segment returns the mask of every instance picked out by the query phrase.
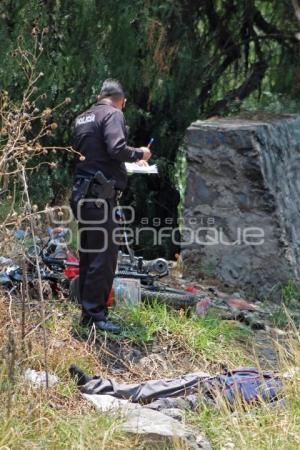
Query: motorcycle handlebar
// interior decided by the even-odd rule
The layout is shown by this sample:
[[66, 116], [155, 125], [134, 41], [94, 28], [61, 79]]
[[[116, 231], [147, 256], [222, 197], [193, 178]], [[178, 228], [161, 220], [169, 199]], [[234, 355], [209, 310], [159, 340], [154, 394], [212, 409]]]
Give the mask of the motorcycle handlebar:
[[55, 265], [62, 268], [69, 267], [79, 267], [79, 262], [71, 262], [64, 260], [66, 259], [61, 259], [61, 260], [56, 258], [50, 257], [43, 255], [42, 258], [43, 260], [46, 264]]

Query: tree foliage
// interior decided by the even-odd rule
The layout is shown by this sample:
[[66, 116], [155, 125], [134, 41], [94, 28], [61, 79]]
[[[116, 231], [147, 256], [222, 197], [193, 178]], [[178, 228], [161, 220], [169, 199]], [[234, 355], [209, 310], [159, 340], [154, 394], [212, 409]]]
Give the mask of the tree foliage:
[[[163, 217], [176, 217], [178, 198], [174, 185], [174, 165], [185, 130], [192, 120], [236, 112], [243, 108], [296, 109], [300, 98], [298, 58], [299, 44], [295, 37], [298, 27], [292, 3], [287, 0], [159, 0], [2, 0], [0, 7], [0, 84], [16, 99], [21, 96], [23, 87], [19, 69], [11, 55], [20, 35], [29, 48], [33, 34], [46, 30], [47, 34], [39, 63], [45, 75], [40, 85], [41, 90], [48, 93], [47, 103], [56, 104], [71, 96], [72, 104], [64, 108], [56, 119], [59, 125], [55, 144], [69, 145], [71, 124], [75, 116], [93, 102], [103, 80], [109, 76], [119, 78], [125, 85], [129, 101], [126, 115], [131, 128], [131, 139], [137, 145], [146, 144], [151, 135], [155, 137], [154, 155], [158, 158], [162, 176], [158, 178], [132, 178], [126, 200], [137, 206], [137, 214]], [[51, 172], [52, 194], [68, 182], [67, 177], [71, 173], [72, 161], [65, 154], [62, 167], [69, 167], [69, 171], [58, 169]], [[167, 253], [172, 256], [174, 248]]]

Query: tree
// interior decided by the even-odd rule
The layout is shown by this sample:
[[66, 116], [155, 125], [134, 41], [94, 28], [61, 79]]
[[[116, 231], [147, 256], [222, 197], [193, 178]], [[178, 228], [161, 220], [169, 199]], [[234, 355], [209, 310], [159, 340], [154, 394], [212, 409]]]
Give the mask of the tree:
[[[70, 142], [71, 123], [77, 113], [87, 107], [93, 100], [103, 80], [110, 75], [122, 80], [127, 90], [129, 101], [126, 114], [131, 127], [132, 141], [139, 145], [146, 144], [151, 135], [155, 137], [154, 156], [159, 158], [160, 178], [132, 178], [125, 200], [136, 206], [138, 219], [143, 215], [165, 218], [169, 216], [176, 220], [178, 199], [174, 182], [174, 166], [186, 128], [195, 119], [235, 112], [246, 106], [269, 107], [273, 99], [286, 108], [291, 104], [295, 108], [299, 99], [298, 66], [298, 43], [295, 37], [297, 22], [290, 0], [276, 0], [269, 2], [262, 0], [135, 0], [27, 0], [3, 0], [1, 4], [0, 53], [3, 63], [0, 72], [0, 83], [18, 98], [22, 88], [15, 65], [9, 56], [20, 34], [28, 44], [32, 30], [48, 29], [48, 36], [40, 63], [45, 76], [42, 89], [48, 92], [50, 102], [56, 103], [68, 96], [72, 98], [72, 106], [64, 109], [57, 119], [60, 128], [55, 139], [61, 146]], [[65, 170], [51, 173], [48, 178], [57, 193], [59, 184], [68, 185], [67, 174]], [[172, 258], [176, 249], [168, 244], [159, 251]], [[72, 162], [65, 155], [63, 167], [71, 168]]]

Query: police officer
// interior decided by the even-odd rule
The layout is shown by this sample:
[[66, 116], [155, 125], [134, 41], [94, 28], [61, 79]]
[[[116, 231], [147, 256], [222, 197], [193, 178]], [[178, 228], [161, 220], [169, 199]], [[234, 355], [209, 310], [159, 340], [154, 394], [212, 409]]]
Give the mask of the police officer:
[[80, 154], [76, 165], [75, 182], [70, 200], [71, 207], [78, 221], [79, 235], [79, 253], [80, 261], [79, 294], [82, 307], [82, 316], [81, 323], [85, 325], [95, 325], [96, 329], [117, 333], [121, 331], [120, 326], [108, 320], [106, 303], [111, 289], [116, 268], [118, 251], [118, 246], [113, 237], [114, 229], [119, 226], [113, 214], [113, 209], [116, 205], [116, 201], [126, 187], [127, 177], [125, 162], [137, 162], [141, 165], [145, 164], [152, 155], [148, 147], [134, 148], [127, 145], [127, 129], [122, 111], [126, 103], [124, 92], [119, 80], [107, 79], [103, 84], [95, 105], [76, 118], [73, 137], [73, 146]]

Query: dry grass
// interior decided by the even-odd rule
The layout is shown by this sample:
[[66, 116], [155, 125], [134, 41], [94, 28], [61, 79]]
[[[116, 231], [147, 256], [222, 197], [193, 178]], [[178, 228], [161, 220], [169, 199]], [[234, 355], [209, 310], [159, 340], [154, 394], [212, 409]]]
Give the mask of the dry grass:
[[[69, 378], [68, 368], [71, 363], [75, 363], [89, 373], [113, 377], [123, 381], [141, 380], [158, 377], [175, 375], [190, 370], [204, 369], [211, 365], [211, 348], [216, 352], [221, 341], [230, 349], [230, 342], [237, 333], [218, 324], [218, 334], [209, 320], [205, 323], [178, 313], [172, 313], [159, 306], [115, 312], [123, 319], [124, 332], [121, 337], [108, 340], [103, 336], [96, 339], [94, 335], [84, 336], [84, 331], [78, 325], [79, 308], [67, 302], [52, 301], [46, 304], [46, 332], [48, 348], [48, 370], [59, 376], [60, 382], [48, 391], [33, 388], [25, 384], [22, 375], [26, 368], [44, 370], [44, 361], [42, 331], [38, 325], [41, 321], [39, 305], [33, 301], [26, 305], [26, 316], [25, 339], [21, 339], [21, 303], [17, 297], [10, 301], [3, 295], [0, 300], [0, 342], [3, 357], [0, 366], [1, 371], [0, 386], [0, 400], [4, 406], [1, 411], [0, 432], [0, 448], [94, 449], [103, 448], [107, 449], [156, 448], [153, 443], [146, 443], [133, 437], [125, 436], [117, 430], [118, 421], [114, 418], [97, 413], [80, 395], [73, 381]], [[160, 357], [149, 366], [134, 361], [131, 356], [138, 351], [139, 358], [155, 352], [160, 352]], [[181, 448], [179, 443], [174, 442], [171, 447], [160, 443], [157, 448]]]
[[205, 429], [212, 442], [214, 449], [261, 450], [298, 450], [300, 446], [300, 338], [299, 329], [289, 320], [287, 340], [283, 343], [274, 341], [274, 345], [277, 347], [279, 372], [282, 377], [283, 383], [282, 395], [279, 401], [273, 404], [263, 403], [256, 407], [243, 404], [236, 404], [233, 412], [226, 402], [221, 402], [218, 409], [209, 407], [203, 403], [199, 405], [198, 413], [188, 418], [190, 422]]
[[73, 337], [72, 322], [78, 315], [77, 309], [68, 304], [48, 305], [47, 318], [51, 309], [51, 317], [46, 321], [47, 333], [49, 370], [59, 376], [61, 382], [48, 390], [33, 387], [25, 383], [22, 375], [25, 368], [29, 367], [38, 370], [43, 370], [43, 347], [40, 329], [35, 326], [39, 321], [39, 307], [32, 305], [27, 317], [26, 336], [23, 343], [20, 338], [20, 304], [11, 305], [2, 295], [0, 302], [0, 339], [2, 354], [0, 369], [0, 399], [2, 406], [0, 413], [0, 449], [73, 449], [112, 449], [151, 448], [136, 438], [122, 434], [117, 428], [119, 422], [116, 418], [96, 412], [93, 407], [82, 398], [74, 382], [68, 376], [68, 366], [75, 362], [90, 373], [103, 373], [109, 376], [109, 368], [102, 365], [97, 355], [96, 345]]
[[[26, 307], [26, 319], [25, 338], [21, 340], [21, 305], [17, 299], [10, 303], [3, 295], [0, 301], [0, 342], [3, 357], [0, 366], [0, 399], [2, 403], [0, 427], [0, 449], [110, 449], [184, 449], [179, 442], [154, 444], [121, 433], [118, 429], [118, 419], [95, 411], [80, 395], [73, 381], [68, 376], [68, 366], [74, 362], [89, 373], [113, 377], [121, 381], [133, 381], [177, 375], [192, 370], [204, 370], [217, 371], [224, 365], [231, 367], [255, 361], [255, 355], [246, 352], [245, 341], [253, 339], [250, 335], [243, 334], [235, 323], [221, 322], [214, 318], [201, 319], [176, 312], [170, 312], [158, 305], [114, 312], [123, 321], [124, 331], [121, 337], [108, 339], [103, 336], [85, 335], [78, 325], [79, 309], [68, 302], [50, 301], [46, 306], [46, 326], [49, 370], [59, 376], [60, 382], [48, 391], [33, 388], [25, 384], [22, 375], [25, 368], [44, 369], [43, 347], [41, 330], [37, 325], [40, 321], [39, 307], [33, 302]], [[185, 420], [206, 432], [211, 440], [214, 449], [292, 450], [300, 448], [300, 337], [296, 328], [290, 323], [289, 339], [285, 346], [277, 343], [281, 373], [289, 372], [284, 384], [284, 403], [273, 407], [267, 404], [256, 408], [237, 405], [234, 412], [222, 401], [218, 409], [200, 403], [197, 413], [189, 414]], [[150, 365], [135, 360], [134, 355], [140, 358], [152, 353], [160, 354]]]

